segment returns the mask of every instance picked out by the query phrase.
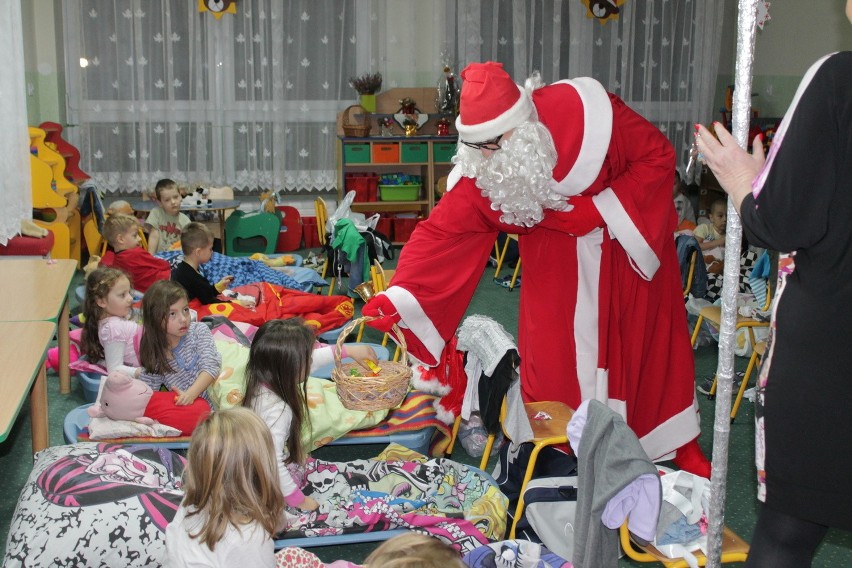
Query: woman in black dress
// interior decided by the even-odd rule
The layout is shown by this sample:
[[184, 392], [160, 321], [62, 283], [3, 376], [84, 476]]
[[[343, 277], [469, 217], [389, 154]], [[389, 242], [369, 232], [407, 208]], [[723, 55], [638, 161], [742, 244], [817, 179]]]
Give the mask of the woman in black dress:
[[[816, 548], [830, 527], [852, 530], [852, 487], [848, 481], [852, 465], [852, 357], [848, 319], [852, 309], [852, 51], [835, 53], [818, 60], [805, 75], [764, 163], [761, 140], [756, 140], [754, 154], [747, 154], [720, 124], [714, 125], [718, 140], [703, 126], [697, 130], [699, 155], [713, 172], [741, 215], [744, 231], [751, 243], [781, 252], [778, 289], [767, 351], [758, 378], [756, 444], [759, 500], [763, 501], [747, 565], [775, 568], [809, 566]], [[847, 0], [847, 15], [852, 22], [852, 0]]]

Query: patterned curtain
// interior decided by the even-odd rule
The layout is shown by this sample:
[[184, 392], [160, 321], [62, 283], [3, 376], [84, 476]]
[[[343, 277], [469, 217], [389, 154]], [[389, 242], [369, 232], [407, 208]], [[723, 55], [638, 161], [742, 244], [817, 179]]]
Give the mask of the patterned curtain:
[[268, 187], [276, 191], [329, 190], [336, 186], [335, 151], [337, 112], [356, 97], [348, 83], [350, 77], [367, 69], [356, 69], [358, 43], [369, 44], [370, 26], [356, 31], [356, 0], [241, 0], [236, 3], [236, 14], [200, 12], [196, 0], [70, 0], [63, 3], [67, 77], [69, 140], [80, 148], [82, 168], [107, 192], [134, 192], [152, 187], [158, 178], [167, 177], [193, 184], [231, 185], [242, 191]]
[[534, 71], [539, 71], [547, 84], [568, 77], [591, 76], [660, 128], [670, 139], [678, 152], [681, 169], [687, 164], [694, 122], [705, 122], [714, 118], [714, 96], [722, 28], [723, 0], [628, 0], [621, 6], [617, 19], [602, 23], [590, 17], [586, 5], [580, 0], [452, 0], [448, 9], [444, 50], [454, 55], [460, 70], [471, 62], [492, 60], [501, 62], [519, 84]]

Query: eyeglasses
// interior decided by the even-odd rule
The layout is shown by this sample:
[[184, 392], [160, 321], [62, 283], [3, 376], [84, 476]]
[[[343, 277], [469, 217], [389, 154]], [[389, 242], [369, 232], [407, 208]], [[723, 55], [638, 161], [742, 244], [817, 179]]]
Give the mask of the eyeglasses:
[[500, 142], [503, 136], [502, 134], [493, 139], [489, 140], [483, 142], [475, 143], [468, 142], [461, 140], [461, 143], [473, 149], [482, 150], [497, 151], [501, 149]]

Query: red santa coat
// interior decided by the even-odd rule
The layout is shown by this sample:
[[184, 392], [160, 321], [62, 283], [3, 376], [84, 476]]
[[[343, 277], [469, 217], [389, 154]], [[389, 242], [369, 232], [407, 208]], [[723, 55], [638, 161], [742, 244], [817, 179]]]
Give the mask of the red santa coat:
[[557, 83], [534, 91], [533, 98], [541, 122], [549, 129], [559, 153], [552, 187], [561, 194], [591, 196], [606, 225], [580, 237], [548, 228], [547, 221], [529, 229], [503, 223], [471, 178], [460, 178], [404, 246], [390, 287], [385, 293], [399, 312], [410, 353], [427, 364], [436, 364], [447, 340], [455, 333], [482, 274], [482, 270], [498, 232], [519, 233], [519, 251], [524, 264], [524, 281], [520, 289], [519, 346], [523, 395], [527, 401], [560, 400], [575, 408], [582, 400], [596, 397], [620, 413], [633, 428], [651, 459], [670, 457], [672, 452], [700, 434], [694, 388], [694, 369], [673, 236], [676, 220], [671, 194], [675, 164], [674, 150], [661, 132], [590, 78]]

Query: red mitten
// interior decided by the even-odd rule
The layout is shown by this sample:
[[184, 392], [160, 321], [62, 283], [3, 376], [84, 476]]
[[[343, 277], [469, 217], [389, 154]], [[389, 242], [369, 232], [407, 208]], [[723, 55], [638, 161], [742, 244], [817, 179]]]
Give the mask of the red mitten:
[[399, 322], [401, 318], [395, 306], [385, 294], [378, 294], [369, 300], [363, 307], [361, 311], [362, 316], [378, 318], [371, 321], [366, 322], [367, 325], [383, 332], [387, 333], [391, 331], [393, 325]]
[[583, 236], [595, 229], [604, 226], [604, 221], [599, 211], [589, 196], [574, 196], [567, 200], [572, 209], [564, 212], [548, 210], [539, 226], [566, 233], [575, 236]]

